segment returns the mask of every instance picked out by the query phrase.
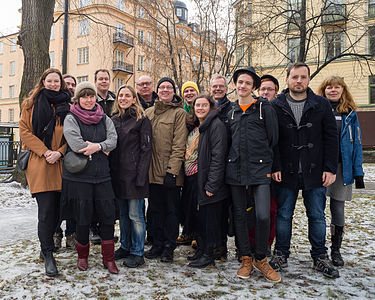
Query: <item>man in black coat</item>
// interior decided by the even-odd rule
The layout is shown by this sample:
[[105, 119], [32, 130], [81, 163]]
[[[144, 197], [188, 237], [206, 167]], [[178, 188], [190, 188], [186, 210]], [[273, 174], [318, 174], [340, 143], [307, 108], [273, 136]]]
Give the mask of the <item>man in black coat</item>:
[[156, 92], [154, 92], [153, 82], [152, 78], [146, 75], [141, 75], [138, 79], [136, 83], [136, 88], [138, 97], [141, 104], [144, 110], [148, 108], [153, 106], [155, 102], [155, 100], [158, 96]]
[[109, 91], [110, 83], [110, 74], [108, 70], [106, 69], [99, 69], [95, 71], [94, 76], [95, 86], [97, 90], [97, 102], [101, 105], [103, 109], [105, 114], [110, 117], [112, 116], [113, 105], [115, 100], [116, 96], [113, 92]]
[[317, 95], [308, 87], [310, 80], [310, 71], [308, 65], [299, 62], [292, 65], [288, 68], [286, 82], [289, 87], [276, 97], [271, 103], [277, 113], [279, 125], [279, 141], [276, 147], [273, 168], [273, 179], [281, 183], [277, 200], [278, 207], [276, 221], [276, 241], [274, 254], [270, 262], [275, 271], [287, 267], [292, 229], [292, 219], [299, 190], [302, 190], [309, 228], [308, 236], [312, 247], [310, 252], [314, 262], [313, 267], [327, 276], [333, 278], [339, 277], [339, 273], [332, 265], [328, 259], [325, 243], [326, 235], [326, 227], [324, 210], [326, 205], [326, 187], [335, 182], [338, 156], [338, 139], [335, 119], [330, 105], [327, 99]]

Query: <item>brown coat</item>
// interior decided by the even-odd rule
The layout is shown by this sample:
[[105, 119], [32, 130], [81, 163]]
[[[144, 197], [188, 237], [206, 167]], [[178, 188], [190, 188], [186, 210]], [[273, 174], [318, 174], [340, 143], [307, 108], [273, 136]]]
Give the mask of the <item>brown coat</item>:
[[168, 102], [163, 102], [157, 99], [154, 106], [146, 110], [146, 114], [152, 125], [152, 157], [149, 172], [149, 182], [155, 184], [162, 184], [165, 176], [167, 172], [177, 176], [176, 182], [177, 186], [183, 186], [183, 174], [182, 165], [184, 158], [187, 134], [188, 134], [186, 126], [186, 113], [182, 107], [183, 102], [180, 97], [175, 96], [179, 101], [178, 103]]
[[[32, 122], [32, 118], [34, 106], [30, 107], [26, 103], [21, 112], [21, 117], [19, 123], [20, 136], [24, 150], [31, 150], [31, 153], [26, 171], [26, 175], [31, 194], [50, 191], [61, 191], [62, 181], [62, 158], [54, 164], [49, 164], [43, 155], [48, 149], [42, 141], [33, 134]], [[65, 153], [66, 143], [63, 134], [63, 126], [56, 122], [56, 126], [53, 135], [51, 143], [51, 151], [58, 151], [63, 154]]]

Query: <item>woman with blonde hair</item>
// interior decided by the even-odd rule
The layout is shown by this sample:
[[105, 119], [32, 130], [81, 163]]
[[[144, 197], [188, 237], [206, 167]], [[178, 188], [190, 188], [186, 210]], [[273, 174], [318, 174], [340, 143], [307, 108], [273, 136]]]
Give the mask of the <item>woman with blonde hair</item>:
[[143, 210], [144, 204], [144, 198], [149, 197], [149, 186], [148, 173], [152, 152], [152, 130], [150, 120], [146, 117], [135, 91], [131, 86], [124, 85], [119, 88], [115, 101], [112, 120], [115, 126], [118, 136], [118, 140], [116, 149], [110, 153], [110, 163], [113, 188], [120, 207], [120, 241], [121, 245], [115, 254], [115, 259], [125, 258], [123, 265], [129, 267], [137, 267], [144, 264], [144, 248], [146, 227]]
[[327, 194], [330, 198], [330, 208], [332, 217], [331, 224], [331, 257], [333, 265], [338, 266], [343, 266], [344, 262], [341, 255], [340, 250], [343, 237], [345, 220], [344, 219], [344, 211], [345, 201], [352, 200], [352, 185], [355, 181], [356, 188], [364, 188], [364, 183], [363, 179], [364, 175], [362, 167], [362, 150], [361, 131], [356, 111], [357, 107], [351, 94], [347, 86], [342, 77], [336, 76], [330, 76], [321, 83], [316, 94], [326, 97], [330, 101], [336, 120], [339, 136], [339, 160], [336, 181], [327, 188]]
[[32, 197], [35, 197], [38, 205], [38, 233], [41, 249], [41, 253], [40, 257], [44, 259], [46, 276], [56, 276], [58, 272], [54, 258], [52, 253], [54, 249], [53, 235], [57, 226], [59, 215], [59, 203], [62, 185], [62, 158], [65, 151], [66, 143], [63, 136], [63, 122], [69, 110], [70, 95], [66, 90], [65, 84], [60, 71], [58, 69], [50, 68], [44, 72], [31, 92], [29, 97], [23, 101], [21, 109], [21, 117], [19, 122], [20, 136], [23, 144], [23, 148], [31, 151], [26, 172], [26, 176]]

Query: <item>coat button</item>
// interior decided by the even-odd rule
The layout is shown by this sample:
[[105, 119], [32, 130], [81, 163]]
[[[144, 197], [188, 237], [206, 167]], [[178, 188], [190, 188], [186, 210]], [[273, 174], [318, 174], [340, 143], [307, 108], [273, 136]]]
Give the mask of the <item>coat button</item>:
[[258, 162], [262, 163], [264, 161], [261, 160]]

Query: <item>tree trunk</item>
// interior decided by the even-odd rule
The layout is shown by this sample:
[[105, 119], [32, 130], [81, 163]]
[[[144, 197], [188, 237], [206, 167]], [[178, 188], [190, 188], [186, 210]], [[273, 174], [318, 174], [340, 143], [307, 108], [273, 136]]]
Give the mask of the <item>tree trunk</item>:
[[20, 106], [24, 99], [32, 89], [43, 72], [50, 66], [49, 51], [50, 36], [54, 10], [55, 0], [22, 0], [22, 19], [21, 30], [18, 38], [18, 42], [22, 48], [24, 56], [24, 65], [19, 100]]

